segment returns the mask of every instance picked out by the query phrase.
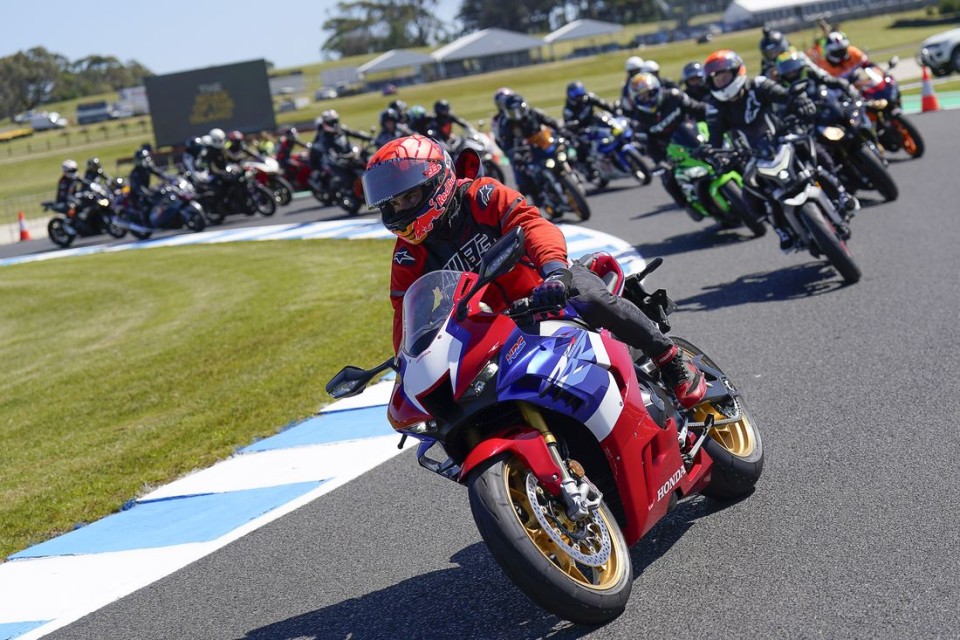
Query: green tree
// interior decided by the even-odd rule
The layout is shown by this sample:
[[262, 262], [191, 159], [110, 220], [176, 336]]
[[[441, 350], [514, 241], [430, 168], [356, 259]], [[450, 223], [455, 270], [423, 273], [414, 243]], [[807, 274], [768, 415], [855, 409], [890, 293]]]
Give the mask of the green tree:
[[446, 37], [446, 26], [432, 13], [432, 5], [426, 0], [358, 0], [351, 2], [340, 2], [337, 6], [335, 15], [323, 23], [322, 29], [333, 33], [322, 45], [322, 51], [338, 53], [345, 56], [385, 51], [392, 49], [424, 46], [440, 41]]
[[47, 101], [68, 63], [65, 57], [48, 51], [42, 47], [35, 47], [25, 52], [21, 51], [0, 59], [0, 117], [9, 117], [25, 110], [32, 109]]

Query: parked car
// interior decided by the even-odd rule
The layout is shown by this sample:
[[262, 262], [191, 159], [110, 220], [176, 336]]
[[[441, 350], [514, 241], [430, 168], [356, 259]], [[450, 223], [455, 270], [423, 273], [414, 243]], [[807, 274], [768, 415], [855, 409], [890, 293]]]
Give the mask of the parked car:
[[62, 117], [56, 112], [39, 112], [30, 117], [28, 123], [35, 131], [39, 131], [66, 127], [68, 123], [67, 119]]
[[316, 101], [319, 101], [337, 98], [338, 94], [335, 88], [329, 87], [324, 87], [316, 91], [314, 97]]
[[918, 56], [919, 63], [930, 68], [934, 75], [939, 77], [948, 75], [955, 71], [960, 72], [960, 28], [955, 28], [927, 38], [922, 44]]

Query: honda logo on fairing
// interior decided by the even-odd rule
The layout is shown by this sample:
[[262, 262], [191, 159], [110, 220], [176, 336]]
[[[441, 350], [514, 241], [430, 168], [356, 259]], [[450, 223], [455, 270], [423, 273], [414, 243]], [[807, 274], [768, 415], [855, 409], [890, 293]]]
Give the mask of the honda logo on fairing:
[[684, 467], [680, 467], [667, 481], [658, 491], [657, 500], [659, 501], [671, 491], [679, 481], [681, 477], [687, 473]]

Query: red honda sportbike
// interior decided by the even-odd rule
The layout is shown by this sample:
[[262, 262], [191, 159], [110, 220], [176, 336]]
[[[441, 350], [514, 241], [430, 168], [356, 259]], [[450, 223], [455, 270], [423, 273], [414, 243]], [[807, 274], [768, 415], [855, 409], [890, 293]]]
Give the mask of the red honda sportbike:
[[[735, 386], [710, 358], [685, 340], [673, 339], [705, 373], [709, 387], [702, 403], [687, 411], [680, 406], [652, 362], [603, 330], [596, 332], [587, 327], [569, 304], [564, 310], [531, 308], [529, 299], [497, 312], [499, 293], [491, 282], [511, 269], [523, 255], [523, 233], [518, 229], [503, 237], [484, 255], [478, 274], [441, 270], [423, 275], [404, 295], [404, 336], [399, 355], [370, 370], [346, 366], [327, 385], [328, 394], [338, 398], [358, 394], [379, 373], [391, 367], [399, 372], [387, 413], [396, 431], [419, 440], [418, 461], [425, 468], [467, 486], [474, 520], [490, 551], [508, 576], [535, 602], [556, 615], [577, 623], [598, 624], [620, 615], [630, 595], [633, 579], [629, 548], [682, 500], [699, 493], [723, 499], [749, 494], [762, 472], [763, 450], [760, 434]], [[621, 292], [668, 331], [667, 315], [674, 306], [663, 290], [648, 295], [640, 280], [660, 262], [625, 280], [618, 264], [608, 254], [596, 254], [589, 264], [614, 292]]]

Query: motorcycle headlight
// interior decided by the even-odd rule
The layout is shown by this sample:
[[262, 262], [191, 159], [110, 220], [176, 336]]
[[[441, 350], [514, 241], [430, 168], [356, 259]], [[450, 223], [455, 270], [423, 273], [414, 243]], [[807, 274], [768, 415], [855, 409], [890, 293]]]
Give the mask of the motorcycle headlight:
[[493, 379], [497, 372], [499, 367], [495, 360], [490, 360], [477, 375], [464, 392], [462, 399], [474, 399], [478, 397], [482, 394], [489, 382]]
[[556, 163], [552, 157], [551, 159], [547, 159], [545, 163], [546, 168], [551, 169], [555, 167]]
[[882, 98], [867, 102], [868, 107], [880, 111], [885, 110], [888, 104], [888, 100]]
[[822, 135], [828, 140], [834, 142], [844, 139], [844, 132], [842, 128], [831, 126], [827, 126], [822, 129]]
[[97, 200], [97, 204], [101, 207], [105, 207], [104, 208], [109, 206], [109, 202], [106, 198], [102, 198]]
[[559, 152], [557, 156], [558, 161], [561, 162], [565, 162], [567, 159], [567, 154], [564, 152]]
[[621, 135], [623, 131], [620, 127], [614, 127], [612, 130], [612, 135], [616, 137]]
[[704, 177], [708, 175], [708, 171], [706, 167], [702, 166], [693, 166], [685, 169], [684, 173], [692, 179], [699, 179]]

